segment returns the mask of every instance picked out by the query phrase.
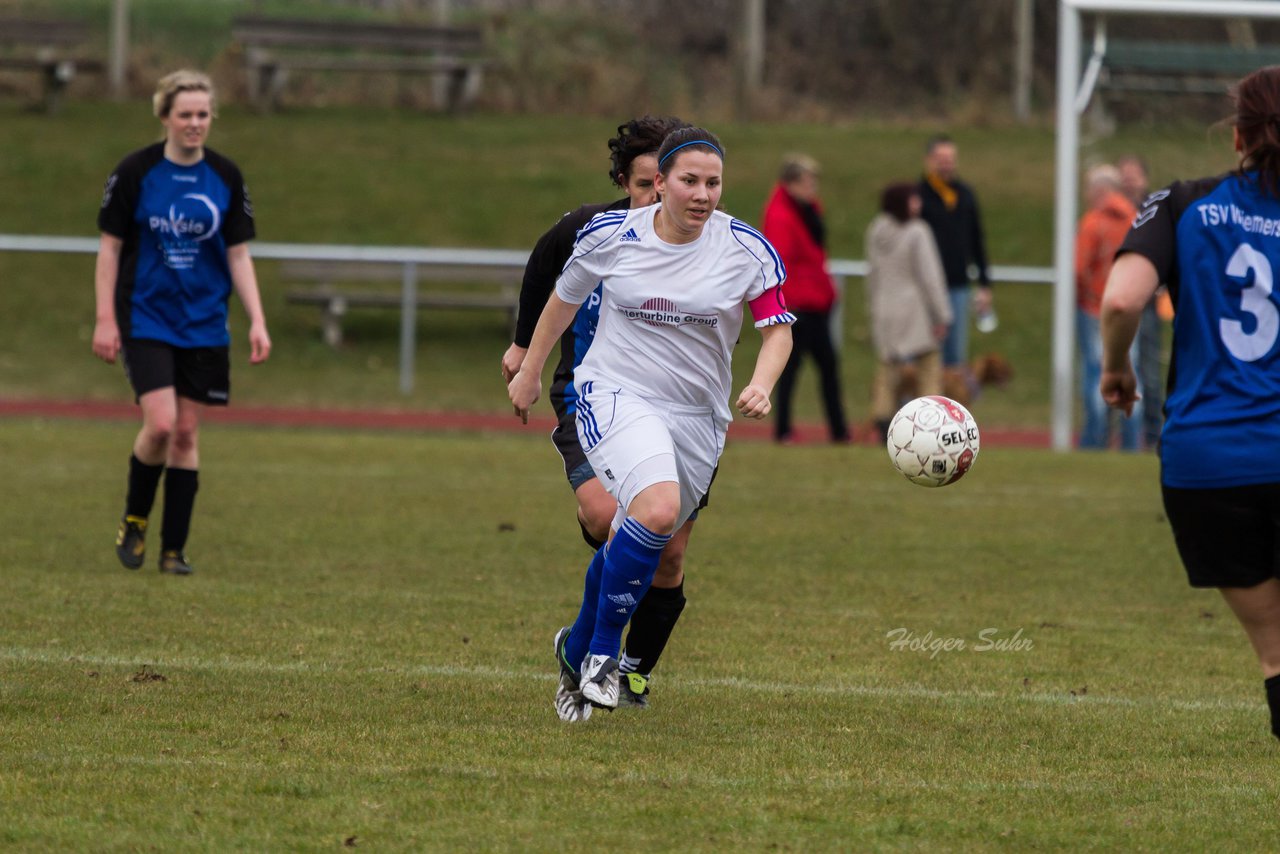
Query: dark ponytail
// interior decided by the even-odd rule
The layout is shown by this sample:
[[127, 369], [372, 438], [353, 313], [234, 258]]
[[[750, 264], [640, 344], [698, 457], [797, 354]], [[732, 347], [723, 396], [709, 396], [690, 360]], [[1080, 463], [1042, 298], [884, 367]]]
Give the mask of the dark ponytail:
[[1269, 66], [1260, 69], [1243, 78], [1233, 89], [1231, 93], [1235, 108], [1233, 123], [1239, 134], [1241, 142], [1240, 172], [1256, 171], [1260, 187], [1273, 197], [1280, 198], [1280, 66]]
[[610, 139], [608, 144], [611, 154], [610, 178], [618, 187], [626, 189], [621, 176], [631, 177], [632, 163], [637, 157], [648, 154], [656, 154], [668, 135], [678, 129], [688, 127], [688, 123], [674, 117], [656, 117], [647, 115], [632, 120], [618, 127], [618, 135]]

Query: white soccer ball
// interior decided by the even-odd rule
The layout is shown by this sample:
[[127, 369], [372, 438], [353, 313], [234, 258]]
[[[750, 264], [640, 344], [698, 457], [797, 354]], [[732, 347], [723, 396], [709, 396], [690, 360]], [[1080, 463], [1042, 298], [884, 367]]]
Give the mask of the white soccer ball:
[[971, 468], [979, 451], [980, 439], [976, 422], [966, 408], [954, 400], [939, 395], [916, 398], [904, 405], [891, 420], [887, 433], [887, 448], [890, 458], [897, 470], [913, 483], [929, 487], [945, 486], [958, 480]]

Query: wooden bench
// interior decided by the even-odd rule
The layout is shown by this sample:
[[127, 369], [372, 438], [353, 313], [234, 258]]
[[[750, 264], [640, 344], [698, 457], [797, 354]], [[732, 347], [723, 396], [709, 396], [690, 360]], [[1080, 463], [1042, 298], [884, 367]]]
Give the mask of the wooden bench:
[[[309, 287], [295, 287], [286, 291], [285, 300], [290, 304], [318, 306], [321, 310], [322, 337], [329, 346], [338, 347], [343, 341], [342, 320], [349, 309], [401, 309], [402, 293], [386, 290], [381, 286], [389, 282], [402, 282], [404, 274], [403, 264], [380, 262], [345, 262], [281, 261], [280, 277], [287, 282], [304, 281], [314, 283]], [[519, 304], [519, 288], [523, 275], [523, 268], [495, 265], [418, 265], [416, 269], [417, 282], [416, 307], [420, 309], [474, 309], [504, 312], [510, 332], [514, 330]], [[471, 283], [469, 290], [442, 290], [441, 284]], [[378, 285], [377, 290], [359, 286]], [[423, 282], [429, 282], [431, 287], [420, 287]]]
[[483, 33], [477, 28], [401, 25], [241, 16], [232, 21], [232, 36], [243, 48], [251, 98], [259, 110], [268, 111], [279, 106], [281, 92], [291, 71], [384, 72], [432, 75], [436, 106], [451, 111], [470, 105], [479, 93], [484, 69], [491, 62], [483, 57]]
[[0, 68], [18, 71], [35, 71], [40, 73], [43, 87], [43, 107], [51, 114], [59, 109], [62, 96], [70, 82], [81, 72], [102, 72], [106, 66], [102, 60], [85, 56], [81, 47], [88, 39], [91, 32], [88, 25], [78, 21], [42, 19], [0, 18]]
[[1100, 87], [1116, 90], [1175, 93], [1223, 94], [1229, 85], [1249, 73], [1265, 65], [1280, 64], [1280, 47], [1267, 45], [1244, 47], [1227, 43], [1207, 43], [1110, 39], [1106, 44], [1098, 83]]

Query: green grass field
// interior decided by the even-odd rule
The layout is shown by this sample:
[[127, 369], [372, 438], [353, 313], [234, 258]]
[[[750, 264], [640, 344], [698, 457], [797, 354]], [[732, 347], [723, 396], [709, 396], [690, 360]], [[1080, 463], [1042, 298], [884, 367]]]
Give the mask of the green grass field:
[[[403, 850], [588, 850], [594, 841], [635, 850], [1267, 850], [1275, 847], [1276, 755], [1255, 663], [1242, 632], [1216, 594], [1187, 589], [1160, 508], [1154, 458], [986, 449], [965, 481], [937, 492], [908, 485], [875, 448], [779, 447], [731, 440], [710, 506], [698, 523], [688, 556], [688, 607], [655, 680], [651, 709], [562, 725], [552, 710], [551, 634], [574, 614], [587, 555], [572, 521], [572, 501], [545, 437], [381, 434], [208, 427], [189, 579], [120, 569], [111, 549], [132, 425], [12, 419], [0, 422], [6, 534], [0, 541], [0, 843], [14, 850]], [[895, 630], [967, 643], [949, 651], [894, 649]], [[979, 649], [988, 635], [1015, 648]]]

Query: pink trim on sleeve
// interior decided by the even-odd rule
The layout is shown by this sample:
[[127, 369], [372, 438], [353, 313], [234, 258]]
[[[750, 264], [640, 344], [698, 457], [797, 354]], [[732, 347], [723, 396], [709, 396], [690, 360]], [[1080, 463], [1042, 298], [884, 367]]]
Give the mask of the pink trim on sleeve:
[[757, 324], [761, 321], [767, 320], [775, 316], [789, 313], [784, 300], [781, 286], [775, 286], [765, 291], [758, 297], [748, 302], [752, 315]]

